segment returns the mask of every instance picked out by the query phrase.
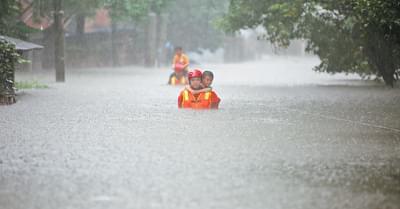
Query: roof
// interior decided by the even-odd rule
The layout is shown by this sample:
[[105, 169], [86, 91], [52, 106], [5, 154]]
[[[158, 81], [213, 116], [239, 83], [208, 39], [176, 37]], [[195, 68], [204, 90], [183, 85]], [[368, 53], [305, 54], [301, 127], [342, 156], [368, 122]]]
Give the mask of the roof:
[[0, 35], [0, 39], [3, 39], [15, 45], [17, 50], [21, 50], [24, 51], [38, 49], [43, 49], [43, 46], [28, 42], [18, 39], [9, 37], [7, 36]]

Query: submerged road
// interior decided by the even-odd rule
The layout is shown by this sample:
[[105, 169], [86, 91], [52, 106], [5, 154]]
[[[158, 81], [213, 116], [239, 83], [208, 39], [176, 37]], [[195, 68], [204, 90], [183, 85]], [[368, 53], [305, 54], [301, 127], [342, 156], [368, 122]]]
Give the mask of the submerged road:
[[[50, 89], [20, 91], [17, 104], [10, 106], [0, 106], [0, 209], [70, 209], [74, 208], [191, 209], [286, 209], [290, 208], [309, 209], [315, 208], [362, 209], [400, 208], [400, 88], [390, 89], [372, 82], [365, 82], [341, 75], [333, 76], [315, 73], [310, 69], [319, 62], [312, 58], [270, 58], [256, 63], [203, 66], [213, 70], [216, 76], [214, 87], [222, 99], [221, 109], [217, 111], [199, 111], [177, 110], [176, 99], [181, 88], [166, 85], [168, 71], [128, 67], [113, 69], [94, 69], [68, 70], [66, 84], [49, 83]], [[18, 75], [16, 79], [26, 79], [26, 75]]]

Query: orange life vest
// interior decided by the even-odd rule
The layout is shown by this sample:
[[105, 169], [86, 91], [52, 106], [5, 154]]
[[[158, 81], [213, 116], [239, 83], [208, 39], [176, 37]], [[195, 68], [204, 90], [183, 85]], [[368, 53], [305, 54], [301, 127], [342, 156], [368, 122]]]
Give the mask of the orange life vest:
[[170, 84], [173, 85], [182, 85], [187, 84], [187, 81], [185, 77], [183, 76], [182, 75], [181, 79], [179, 79], [175, 76], [174, 75], [171, 79]]
[[195, 96], [190, 92], [188, 90], [184, 90], [182, 93], [182, 101], [180, 105], [181, 108], [203, 109], [210, 109], [211, 107], [211, 92], [209, 92], [201, 93]]

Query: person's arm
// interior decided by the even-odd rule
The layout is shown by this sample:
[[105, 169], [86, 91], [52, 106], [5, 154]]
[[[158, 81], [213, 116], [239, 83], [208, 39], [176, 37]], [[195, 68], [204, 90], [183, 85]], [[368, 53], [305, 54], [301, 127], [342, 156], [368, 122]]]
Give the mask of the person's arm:
[[211, 87], [205, 88], [198, 90], [194, 90], [189, 86], [191, 85], [187, 85], [186, 84], [185, 89], [189, 91], [193, 94], [205, 93], [213, 90], [212, 89]]
[[205, 88], [198, 90], [193, 90], [193, 92], [191, 93], [196, 94], [204, 93], [212, 91], [212, 89], [210, 86], [209, 88]]
[[187, 85], [186, 84], [185, 89], [191, 92], [192, 94], [194, 90], [189, 86], [191, 85]]
[[176, 68], [175, 67], [175, 65], [177, 61], [177, 57], [175, 54], [173, 58], [172, 69]]
[[190, 61], [187, 55], [183, 55], [184, 61], [185, 63], [184, 68], [187, 68], [189, 66], [190, 62]]

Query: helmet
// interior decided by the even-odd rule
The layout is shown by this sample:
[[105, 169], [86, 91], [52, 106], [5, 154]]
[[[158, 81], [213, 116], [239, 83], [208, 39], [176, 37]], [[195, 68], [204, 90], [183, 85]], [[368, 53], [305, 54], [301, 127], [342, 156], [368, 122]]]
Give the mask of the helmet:
[[195, 70], [189, 72], [188, 77], [190, 81], [192, 78], [199, 77], [201, 78], [202, 77], [202, 73], [199, 69], [195, 69]]
[[176, 63], [174, 67], [175, 70], [179, 72], [184, 70], [184, 65], [180, 63]]

